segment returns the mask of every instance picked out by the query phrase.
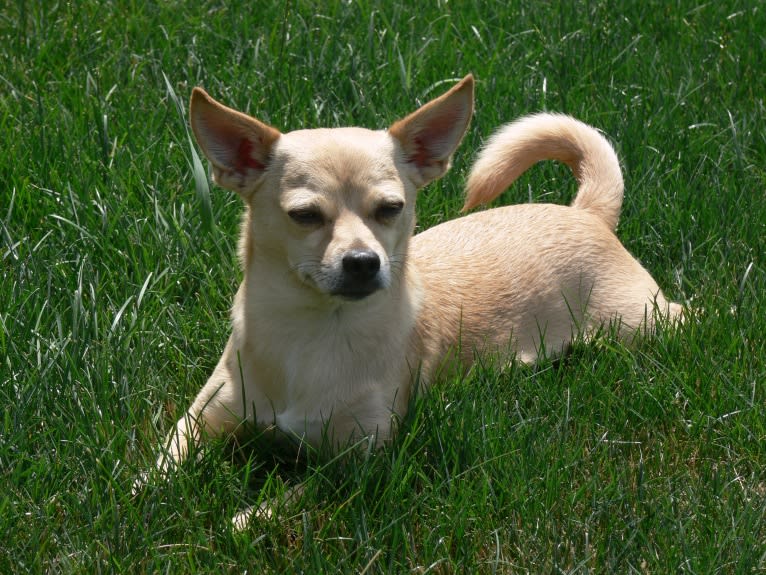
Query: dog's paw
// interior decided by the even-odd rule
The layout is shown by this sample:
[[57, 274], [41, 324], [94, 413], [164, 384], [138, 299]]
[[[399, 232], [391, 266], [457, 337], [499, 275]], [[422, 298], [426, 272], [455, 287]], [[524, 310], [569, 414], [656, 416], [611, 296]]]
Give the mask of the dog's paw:
[[131, 494], [134, 497], [146, 489], [149, 484], [153, 481], [157, 481], [161, 482], [166, 480], [170, 474], [177, 466], [177, 462], [171, 459], [162, 453], [157, 459], [154, 466], [140, 472], [133, 482]]
[[134, 480], [131, 489], [131, 497], [137, 497], [146, 487], [149, 482], [150, 476], [150, 472], [144, 469]]
[[253, 520], [266, 521], [278, 516], [279, 512], [292, 507], [297, 503], [304, 491], [304, 484], [299, 484], [286, 489], [281, 497], [272, 498], [263, 502], [259, 505], [249, 507], [244, 510], [237, 513], [231, 520], [233, 529], [238, 532], [245, 530]]
[[244, 531], [249, 525], [251, 521], [255, 519], [260, 520], [269, 520], [276, 514], [271, 501], [266, 501], [257, 506], [251, 506], [244, 510], [237, 513], [231, 520], [233, 529], [238, 532]]

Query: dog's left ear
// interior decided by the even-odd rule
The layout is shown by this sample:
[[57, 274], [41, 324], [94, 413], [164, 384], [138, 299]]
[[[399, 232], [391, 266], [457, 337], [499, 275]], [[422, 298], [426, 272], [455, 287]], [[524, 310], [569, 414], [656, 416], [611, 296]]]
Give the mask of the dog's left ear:
[[414, 169], [414, 178], [416, 185], [420, 187], [442, 176], [449, 168], [452, 155], [458, 146], [469, 124], [473, 111], [474, 78], [470, 73], [445, 94], [429, 102], [411, 114], [393, 124], [389, 129], [389, 133], [401, 143], [407, 161]]
[[281, 134], [277, 129], [267, 125], [247, 115], [225, 106], [216, 101], [200, 88], [194, 88], [190, 105], [190, 119], [195, 138], [213, 167], [213, 174], [215, 182], [222, 187], [230, 189], [246, 197], [254, 191], [270, 160], [272, 147]]

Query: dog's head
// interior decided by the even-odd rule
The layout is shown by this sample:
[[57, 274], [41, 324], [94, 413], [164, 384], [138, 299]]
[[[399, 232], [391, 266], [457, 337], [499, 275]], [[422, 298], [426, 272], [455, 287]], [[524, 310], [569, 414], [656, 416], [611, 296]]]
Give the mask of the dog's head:
[[390, 286], [401, 274], [415, 221], [416, 190], [447, 172], [451, 157], [468, 127], [473, 107], [473, 77], [469, 75], [445, 94], [429, 102], [385, 131], [349, 128], [299, 130], [283, 134], [256, 119], [221, 105], [198, 87], [192, 93], [190, 119], [197, 141], [212, 165], [215, 183], [238, 193], [249, 207], [243, 234], [242, 253], [246, 269], [262, 261], [284, 268], [295, 281], [324, 296], [349, 300], [361, 299]]

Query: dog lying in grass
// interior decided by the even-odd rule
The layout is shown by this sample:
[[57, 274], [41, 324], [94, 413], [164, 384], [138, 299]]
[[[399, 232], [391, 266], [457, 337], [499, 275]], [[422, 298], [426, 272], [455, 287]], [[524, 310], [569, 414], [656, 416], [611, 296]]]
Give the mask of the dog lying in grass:
[[623, 180], [613, 147], [594, 129], [565, 115], [532, 115], [499, 129], [481, 152], [468, 178], [465, 211], [493, 199], [534, 163], [550, 158], [570, 166], [580, 186], [572, 205], [522, 204], [477, 212], [414, 235], [417, 191], [445, 173], [473, 115], [473, 77], [469, 75], [447, 92], [381, 132], [360, 128], [310, 129], [285, 133], [219, 103], [197, 87], [192, 94], [190, 116], [196, 140], [211, 164], [215, 183], [238, 193], [246, 207], [239, 248], [245, 275], [232, 305], [232, 334], [211, 377], [173, 430], [156, 464], [161, 473], [186, 458], [191, 446], [203, 439], [235, 433], [246, 420], [262, 428], [275, 428], [299, 442], [337, 446], [367, 438], [376, 446], [389, 437], [406, 411], [415, 381], [428, 386], [442, 370], [455, 365], [469, 367], [477, 354], [490, 353], [531, 364], [543, 349], [548, 354], [561, 352], [576, 335], [587, 335], [611, 323], [620, 337], [631, 338], [639, 331], [652, 331], [657, 320], [679, 319], [682, 307], [666, 300], [653, 278], [622, 245], [614, 233], [622, 204]]

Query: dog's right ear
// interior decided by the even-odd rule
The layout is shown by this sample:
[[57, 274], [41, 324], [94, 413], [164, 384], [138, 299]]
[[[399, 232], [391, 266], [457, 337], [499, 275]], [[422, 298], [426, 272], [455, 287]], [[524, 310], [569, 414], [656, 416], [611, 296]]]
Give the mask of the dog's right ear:
[[190, 117], [192, 129], [198, 143], [213, 167], [213, 177], [215, 182], [222, 187], [230, 189], [245, 197], [251, 194], [267, 166], [270, 159], [272, 147], [281, 134], [278, 130], [242, 113], [222, 105], [211, 97], [203, 89], [196, 87], [192, 93], [190, 107]]
[[470, 73], [456, 85], [443, 95], [427, 103], [403, 119], [396, 122], [389, 129], [389, 133], [401, 143], [407, 164], [413, 168], [414, 183], [420, 187], [442, 176], [449, 168], [452, 155], [458, 146], [469, 124], [473, 111], [474, 78]]

